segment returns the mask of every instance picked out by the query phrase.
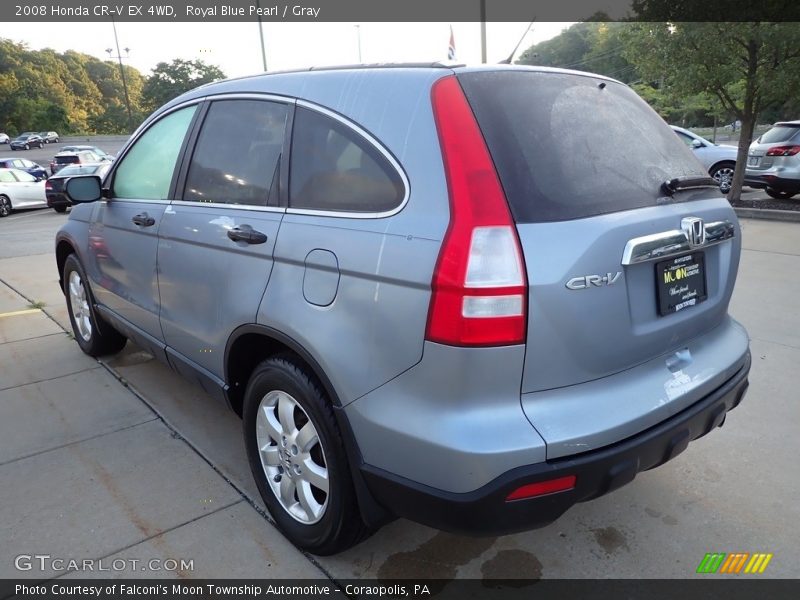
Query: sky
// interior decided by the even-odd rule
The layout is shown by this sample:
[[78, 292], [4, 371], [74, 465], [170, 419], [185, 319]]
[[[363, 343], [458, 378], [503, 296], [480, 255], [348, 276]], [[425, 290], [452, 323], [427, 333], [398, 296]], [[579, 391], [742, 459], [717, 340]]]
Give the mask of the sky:
[[[451, 24], [454, 34], [457, 61], [471, 64], [480, 62], [480, 24], [474, 23], [263, 23], [268, 71], [353, 63], [437, 61], [446, 61]], [[175, 58], [198, 59], [219, 66], [229, 78], [263, 72], [258, 23], [124, 23], [116, 24], [123, 61], [148, 76], [158, 62], [169, 62]], [[25, 44], [32, 49], [52, 48], [60, 53], [70, 49], [105, 59], [110, 56], [105, 49], [112, 49], [111, 57], [117, 57], [112, 24], [108, 23], [16, 23], [0, 35]], [[527, 28], [528, 23], [487, 23], [487, 61], [493, 64], [507, 58]], [[535, 23], [520, 47], [517, 56], [530, 45], [553, 37], [572, 23]], [[359, 36], [362, 56], [359, 61]]]

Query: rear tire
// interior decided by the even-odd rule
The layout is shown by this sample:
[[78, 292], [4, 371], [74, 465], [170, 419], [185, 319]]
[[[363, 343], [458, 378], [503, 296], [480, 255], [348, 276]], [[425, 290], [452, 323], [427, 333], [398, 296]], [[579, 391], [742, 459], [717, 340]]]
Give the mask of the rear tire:
[[788, 192], [784, 191], [776, 190], [772, 188], [766, 188], [766, 193], [771, 197], [775, 199], [789, 199], [798, 193], [796, 192]]
[[273, 357], [262, 362], [253, 372], [245, 393], [243, 411], [244, 440], [252, 473], [260, 493], [279, 529], [298, 547], [318, 555], [330, 555], [343, 551], [366, 538], [370, 532], [361, 518], [344, 446], [329, 400], [310, 373], [292, 357]]
[[30, 150], [30, 145], [28, 144], [25, 145], [25, 150]]
[[125, 346], [127, 339], [99, 316], [94, 309], [93, 300], [86, 276], [82, 267], [75, 254], [71, 254], [65, 261], [63, 273], [64, 289], [71, 326], [75, 338], [84, 353], [94, 357], [117, 353]]
[[67, 209], [67, 207], [65, 206], [53, 206], [54, 210], [58, 213], [66, 213]]
[[13, 207], [9, 198], [4, 195], [0, 195], [0, 218], [6, 217], [12, 213]]

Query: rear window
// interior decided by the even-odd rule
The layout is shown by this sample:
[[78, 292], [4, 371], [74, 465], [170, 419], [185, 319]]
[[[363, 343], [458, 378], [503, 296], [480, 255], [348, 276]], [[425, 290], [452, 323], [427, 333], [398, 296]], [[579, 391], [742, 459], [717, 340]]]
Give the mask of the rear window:
[[545, 72], [464, 72], [458, 76], [485, 138], [516, 221], [522, 223], [567, 220], [655, 205], [687, 198], [686, 194], [666, 199], [660, 191], [661, 182], [677, 177], [707, 175], [691, 151], [653, 110], [627, 86], [591, 77]]
[[800, 127], [784, 126], [775, 126], [760, 137], [760, 143], [766, 144], [784, 142], [788, 141], [797, 136], [798, 132], [800, 132]]
[[75, 165], [77, 166], [69, 166], [64, 168], [59, 172], [59, 176], [65, 177], [70, 176], [85, 175], [94, 174], [98, 170], [98, 166], [94, 165], [88, 166]]
[[78, 163], [79, 161], [78, 157], [73, 155], [74, 156], [55, 156], [55, 164], [69, 164]]

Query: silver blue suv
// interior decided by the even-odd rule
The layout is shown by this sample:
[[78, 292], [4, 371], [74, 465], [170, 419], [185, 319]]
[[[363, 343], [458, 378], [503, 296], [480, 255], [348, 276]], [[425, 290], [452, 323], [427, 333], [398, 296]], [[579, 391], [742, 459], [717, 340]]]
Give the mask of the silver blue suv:
[[344, 68], [271, 74], [205, 85], [168, 103], [140, 126], [105, 177], [72, 177], [65, 186], [74, 208], [56, 238], [56, 260], [78, 345], [90, 356], [118, 352], [129, 338], [241, 415], [250, 465], [260, 492], [279, 527], [296, 545], [320, 555], [342, 551], [396, 515], [459, 533], [500, 534], [546, 525], [574, 504], [612, 491], [685, 450], [689, 442], [719, 427], [744, 395], [750, 364], [747, 332], [727, 314], [740, 256], [741, 232], [732, 208], [689, 150], [647, 104], [621, 82], [585, 73], [525, 67], [456, 67], [435, 64]]

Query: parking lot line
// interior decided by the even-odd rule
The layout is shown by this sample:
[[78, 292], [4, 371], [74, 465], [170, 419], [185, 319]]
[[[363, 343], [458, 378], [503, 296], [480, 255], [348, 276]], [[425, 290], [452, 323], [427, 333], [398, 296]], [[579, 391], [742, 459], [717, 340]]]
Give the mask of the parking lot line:
[[38, 308], [33, 308], [31, 309], [26, 309], [8, 312], [4, 313], [0, 313], [0, 318], [19, 316], [38, 313], [42, 310]]

